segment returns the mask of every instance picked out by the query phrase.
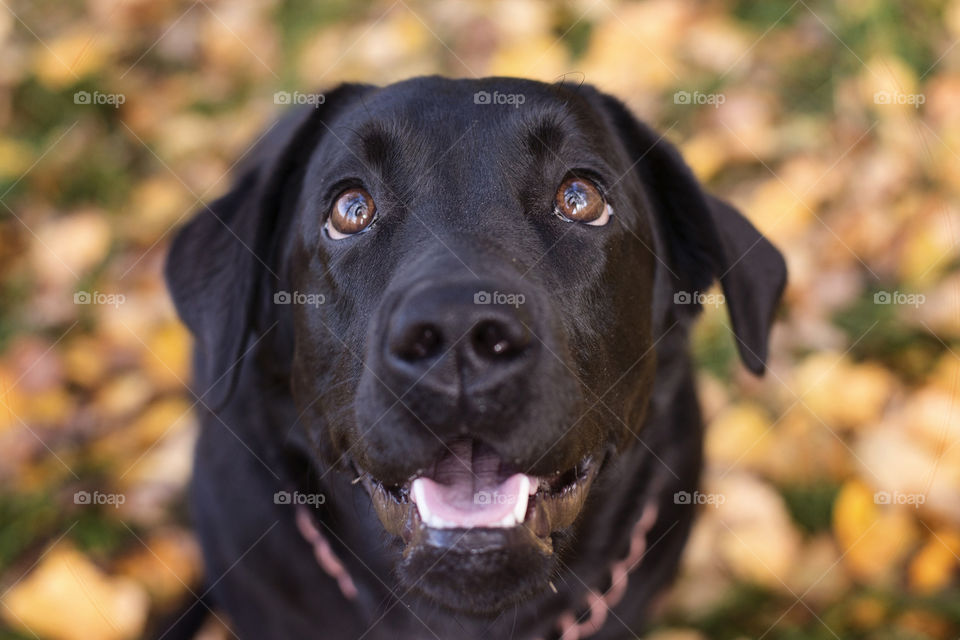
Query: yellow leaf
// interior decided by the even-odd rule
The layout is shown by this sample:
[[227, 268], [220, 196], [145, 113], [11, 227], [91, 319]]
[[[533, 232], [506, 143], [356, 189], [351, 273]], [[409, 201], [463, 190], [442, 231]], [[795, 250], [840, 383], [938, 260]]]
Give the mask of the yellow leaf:
[[39, 424], [53, 426], [60, 426], [65, 422], [74, 409], [74, 403], [72, 395], [64, 388], [56, 387], [28, 394], [24, 394], [22, 406], [19, 415], [27, 424]]
[[[854, 364], [845, 355], [824, 351], [811, 356], [798, 365], [795, 371], [795, 392], [801, 397], [806, 408], [830, 426], [851, 428], [872, 426], [879, 418], [892, 390], [894, 382], [892, 375], [881, 366], [872, 363]], [[836, 393], [841, 387], [844, 393]]]
[[569, 60], [566, 48], [552, 36], [544, 35], [539, 37], [520, 40], [505, 47], [499, 47], [490, 61], [490, 75], [521, 77], [526, 77], [552, 83], [569, 69]]
[[905, 230], [904, 244], [899, 265], [899, 272], [902, 280], [915, 290], [935, 283], [956, 258], [958, 242], [960, 238], [960, 216], [944, 202], [935, 197], [916, 198], [909, 213], [911, 223]]
[[953, 549], [944, 541], [933, 537], [923, 546], [910, 563], [908, 574], [910, 589], [921, 592], [932, 592], [944, 588], [949, 585], [960, 563]]
[[33, 159], [34, 154], [32, 148], [26, 144], [14, 139], [5, 137], [0, 139], [0, 178], [8, 179], [20, 177], [29, 167]]
[[713, 177], [728, 159], [727, 146], [723, 141], [723, 137], [716, 133], [706, 132], [697, 135], [680, 145], [682, 154], [686, 162], [701, 181], [706, 181]]
[[671, 86], [682, 76], [685, 68], [676, 55], [678, 42], [683, 36], [684, 28], [691, 16], [691, 8], [683, 3], [656, 0], [648, 2], [624, 4], [617, 8], [615, 14], [601, 14], [604, 18], [595, 27], [590, 37], [590, 42], [582, 63], [582, 68], [590, 82], [621, 95], [638, 94]]
[[917, 535], [913, 519], [900, 508], [882, 507], [876, 503], [874, 491], [858, 480], [850, 480], [843, 486], [835, 502], [833, 513], [833, 528], [838, 542], [845, 553], [843, 560], [846, 565], [857, 577], [873, 583], [883, 583], [892, 578], [894, 569], [910, 550]]
[[81, 276], [98, 264], [105, 258], [111, 242], [111, 230], [102, 211], [96, 210], [84, 210], [39, 225], [32, 250], [31, 264], [38, 274], [42, 282], [51, 282], [55, 284], [72, 284], [76, 282], [76, 276]]
[[165, 388], [181, 388], [190, 378], [191, 356], [191, 341], [190, 334], [181, 323], [173, 321], [163, 325], [148, 337], [147, 343], [149, 348], [142, 353], [142, 361], [143, 369], [158, 386]]
[[140, 373], [125, 373], [110, 380], [100, 389], [95, 398], [94, 405], [100, 415], [105, 418], [116, 418], [128, 415], [142, 406], [150, 397], [153, 393], [153, 389], [148, 379]]
[[46, 555], [35, 570], [12, 588], [4, 598], [0, 613], [12, 627], [53, 640], [122, 640], [139, 636], [143, 629], [149, 605], [147, 595], [141, 587], [128, 578], [113, 577], [105, 574], [82, 554], [62, 543]]
[[37, 43], [34, 52], [33, 67], [38, 80], [43, 84], [53, 89], [57, 89], [72, 85], [85, 76], [96, 72], [102, 68], [110, 53], [110, 44], [102, 31], [96, 31], [90, 28], [80, 28], [43, 43]]
[[161, 176], [149, 178], [136, 186], [132, 194], [129, 208], [131, 215], [125, 221], [125, 232], [142, 243], [152, 242], [166, 231], [177, 221], [188, 216], [195, 199], [189, 198], [187, 188], [174, 177]]
[[954, 0], [945, 11], [945, 22], [955, 38], [960, 37], [960, 0]]
[[110, 347], [94, 337], [83, 335], [73, 339], [65, 346], [63, 354], [63, 360], [66, 377], [72, 382], [87, 387], [93, 387], [98, 383], [105, 373], [108, 363], [104, 356], [105, 350]]
[[[717, 548], [727, 567], [740, 579], [777, 589], [784, 589], [784, 580], [792, 572], [800, 550], [800, 539], [792, 524], [782, 497], [769, 485], [758, 480], [745, 473], [731, 473], [714, 484], [707, 482], [707, 496], [717, 498], [716, 516], [722, 523], [718, 530]], [[715, 508], [708, 503], [706, 510]]]
[[771, 438], [769, 432], [772, 423], [766, 412], [759, 406], [749, 403], [741, 403], [727, 408], [710, 424], [706, 434], [706, 450], [708, 459], [728, 466], [736, 464], [749, 468], [760, 464], [768, 457]]

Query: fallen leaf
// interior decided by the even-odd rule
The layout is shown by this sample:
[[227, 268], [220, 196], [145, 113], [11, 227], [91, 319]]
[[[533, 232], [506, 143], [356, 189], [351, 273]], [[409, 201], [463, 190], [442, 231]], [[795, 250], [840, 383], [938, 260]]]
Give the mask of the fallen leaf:
[[897, 567], [912, 549], [917, 536], [917, 528], [910, 514], [903, 507], [881, 507], [875, 500], [875, 492], [858, 480], [850, 480], [842, 488], [834, 504], [833, 517], [833, 531], [842, 550], [843, 562], [856, 577], [873, 584], [889, 584], [894, 578]]
[[135, 582], [129, 579], [105, 574], [85, 556], [65, 543], [61, 543], [46, 555], [29, 575], [11, 588], [2, 600], [4, 605], [0, 613], [9, 625], [26, 633], [37, 634], [52, 640], [122, 640], [140, 636], [146, 620], [149, 601], [146, 592]]

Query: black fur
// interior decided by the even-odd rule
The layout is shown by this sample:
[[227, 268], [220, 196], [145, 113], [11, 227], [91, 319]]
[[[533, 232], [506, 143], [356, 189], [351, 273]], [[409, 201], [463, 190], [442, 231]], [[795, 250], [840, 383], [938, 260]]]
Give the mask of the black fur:
[[[191, 497], [214, 602], [228, 614], [240, 638], [533, 638], [549, 634], [561, 611], [582, 611], [585, 591], [609, 588], [609, 566], [627, 552], [630, 531], [646, 504], [658, 504], [659, 516], [647, 537], [652, 548], [630, 579], [627, 594], [596, 638], [620, 637], [641, 631], [646, 605], [673, 575], [693, 517], [693, 506], [675, 503], [674, 492], [695, 490], [700, 470], [702, 431], [685, 339], [697, 305], [675, 304], [674, 294], [701, 292], [720, 278], [742, 359], [757, 374], [765, 367], [768, 332], [787, 275], [781, 256], [736, 210], [704, 192], [673, 147], [633, 117], [620, 102], [588, 86], [549, 85], [517, 79], [454, 80], [423, 77], [383, 88], [347, 84], [327, 94], [323, 105], [291, 111], [251, 153], [231, 191], [202, 211], [176, 236], [166, 270], [177, 311], [196, 337], [196, 390], [204, 408]], [[489, 553], [407, 547], [385, 531], [363, 486], [350, 484], [358, 467], [387, 483], [401, 483], [437, 458], [448, 440], [466, 435], [487, 443], [518, 469], [541, 476], [572, 467], [588, 453], [605, 460], [576, 523], [552, 534], [555, 553], [545, 557], [512, 545]], [[506, 364], [486, 368], [471, 365], [454, 335], [445, 336], [445, 354], [430, 367], [410, 372], [390, 361], [391, 345], [401, 327], [431, 317], [457, 336], [487, 321], [514, 328], [523, 353]], [[274, 503], [274, 493], [285, 490], [324, 494], [326, 503], [314, 510], [315, 520], [356, 582], [360, 597], [349, 603], [319, 566], [295, 526], [292, 506]], [[615, 213], [609, 224], [598, 228], [559, 220], [551, 211], [557, 186], [571, 172], [599, 183]], [[367, 232], [336, 242], [322, 230], [333, 200], [343, 188], [360, 184], [375, 198], [379, 218]], [[477, 291], [521, 293], [526, 301], [516, 309], [470, 305], [468, 296]], [[286, 291], [325, 296], [323, 305], [274, 304], [274, 295]], [[523, 104], [481, 104], [475, 94], [522, 94]]]

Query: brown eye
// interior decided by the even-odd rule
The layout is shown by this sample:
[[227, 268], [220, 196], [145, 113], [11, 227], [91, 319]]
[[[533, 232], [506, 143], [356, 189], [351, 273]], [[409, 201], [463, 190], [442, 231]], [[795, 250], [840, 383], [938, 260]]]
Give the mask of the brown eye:
[[369, 227], [376, 215], [376, 207], [372, 197], [367, 191], [361, 188], [352, 188], [345, 191], [339, 196], [334, 204], [326, 226], [328, 234], [334, 239], [342, 239], [348, 236], [362, 231]]
[[600, 226], [606, 224], [612, 212], [599, 190], [591, 181], [575, 177], [571, 177], [562, 182], [557, 191], [555, 199], [555, 212], [565, 220], [585, 223], [595, 226]]

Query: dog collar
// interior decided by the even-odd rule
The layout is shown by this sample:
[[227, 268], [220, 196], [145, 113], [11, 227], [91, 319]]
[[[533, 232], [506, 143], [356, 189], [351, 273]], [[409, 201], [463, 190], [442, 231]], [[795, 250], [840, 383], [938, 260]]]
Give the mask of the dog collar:
[[349, 602], [357, 597], [358, 591], [347, 569], [334, 552], [329, 542], [314, 523], [313, 519], [304, 505], [298, 505], [296, 509], [296, 525], [304, 539], [312, 546], [316, 560], [323, 571], [335, 580], [342, 594]]
[[559, 633], [558, 640], [580, 640], [596, 634], [604, 625], [611, 609], [621, 601], [627, 590], [629, 575], [640, 563], [647, 550], [647, 535], [657, 520], [658, 510], [656, 503], [648, 503], [644, 508], [640, 519], [635, 523], [631, 533], [629, 551], [625, 557], [611, 565], [611, 585], [603, 594], [594, 589], [589, 589], [586, 596], [587, 613], [577, 617], [573, 611], [567, 610], [560, 615], [554, 630]]

